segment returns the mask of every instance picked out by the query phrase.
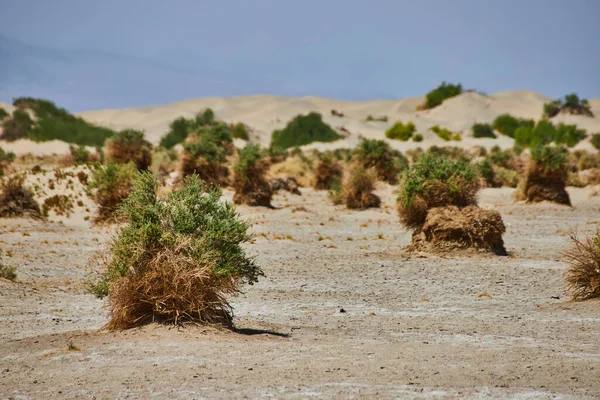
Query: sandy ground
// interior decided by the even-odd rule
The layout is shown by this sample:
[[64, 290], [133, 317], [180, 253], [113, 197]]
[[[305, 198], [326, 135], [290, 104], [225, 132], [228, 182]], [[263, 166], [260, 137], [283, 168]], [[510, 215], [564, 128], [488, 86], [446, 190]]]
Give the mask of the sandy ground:
[[[402, 252], [411, 236], [398, 224], [390, 186], [381, 185], [378, 190], [385, 203], [381, 209], [358, 212], [332, 206], [324, 193], [303, 189], [302, 197], [284, 193], [275, 196], [276, 210], [240, 207], [241, 215], [253, 222], [257, 240], [247, 246], [267, 275], [234, 301], [238, 332], [196, 327], [181, 329], [153, 325], [118, 333], [99, 332], [108, 317], [102, 302], [85, 292], [85, 280], [100, 267], [87, 260], [110, 239], [111, 228], [93, 227], [79, 215], [42, 222], [22, 219], [0, 221], [0, 245], [12, 255], [6, 260], [19, 266], [17, 283], [0, 280], [0, 398], [62, 399], [165, 398], [464, 398], [469, 399], [600, 398], [600, 301], [572, 303], [565, 297], [561, 275], [565, 268], [559, 253], [569, 246], [568, 228], [576, 228], [582, 233], [593, 233], [600, 220], [600, 197], [589, 198], [590, 189], [569, 189], [574, 208], [548, 204], [513, 204], [512, 189], [486, 189], [481, 192], [480, 205], [500, 210], [508, 229], [504, 239], [511, 256], [408, 256]], [[227, 190], [223, 196], [230, 200], [233, 194]]]
[[[416, 107], [424, 101], [425, 96], [394, 100], [376, 100], [361, 102], [354, 102], [314, 97], [289, 97], [264, 95], [192, 99], [169, 104], [134, 108], [90, 111], [76, 114], [88, 121], [115, 129], [135, 128], [145, 131], [147, 139], [156, 145], [168, 131], [170, 122], [179, 117], [193, 118], [198, 112], [208, 107], [214, 110], [216, 118], [232, 123], [243, 122], [250, 127], [250, 140], [266, 147], [270, 146], [271, 135], [274, 130], [283, 128], [295, 116], [313, 111], [321, 113], [325, 121], [344, 135], [344, 139], [329, 143], [315, 143], [302, 147], [306, 149], [317, 148], [321, 149], [348, 148], [355, 147], [361, 137], [383, 139], [389, 142], [392, 147], [404, 151], [418, 147], [427, 148], [433, 145], [443, 146], [448, 145], [470, 148], [476, 145], [487, 147], [498, 145], [503, 148], [513, 147], [513, 140], [501, 135], [496, 139], [477, 139], [472, 137], [471, 127], [473, 123], [491, 123], [499, 115], [508, 113], [517, 117], [539, 120], [542, 114], [543, 105], [552, 99], [537, 93], [525, 90], [515, 90], [486, 95], [474, 92], [467, 92], [446, 101], [432, 110], [416, 111]], [[36, 143], [26, 140], [22, 140], [12, 143], [0, 142], [0, 147], [18, 154], [29, 153], [37, 154], [62, 154], [68, 152], [68, 144], [61, 142]], [[596, 117], [560, 115], [551, 120], [557, 124], [561, 122], [575, 124], [590, 134], [600, 132], [600, 99], [590, 99], [589, 104]], [[389, 140], [383, 134], [397, 121], [414, 122], [417, 132], [424, 136], [424, 142]], [[429, 129], [434, 124], [460, 134], [463, 139], [459, 142], [445, 142]], [[365, 122], [367, 115], [388, 117], [388, 122]], [[594, 150], [588, 138], [577, 145], [577, 149]], [[331, 116], [332, 109], [344, 113], [343, 117]], [[10, 113], [12, 106], [0, 103]], [[243, 146], [245, 142], [241, 141], [235, 145]]]

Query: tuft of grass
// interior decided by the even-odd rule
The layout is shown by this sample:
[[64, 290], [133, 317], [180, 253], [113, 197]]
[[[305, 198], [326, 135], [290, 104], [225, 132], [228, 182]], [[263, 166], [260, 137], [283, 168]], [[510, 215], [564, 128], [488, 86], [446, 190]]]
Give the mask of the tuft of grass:
[[305, 145], [314, 142], [331, 142], [344, 138], [332, 128], [322, 120], [322, 115], [313, 111], [306, 115], [299, 115], [295, 117], [281, 130], [276, 130], [272, 133], [271, 144], [271, 148], [284, 149]]
[[4, 176], [7, 170], [11, 163], [15, 160], [16, 156], [15, 153], [11, 152], [6, 152], [1, 146], [0, 149], [0, 177]]
[[155, 322], [178, 325], [189, 322], [208, 324], [218, 323], [227, 326], [232, 325], [232, 310], [227, 300], [228, 296], [238, 294], [242, 283], [254, 284], [263, 273], [251, 258], [246, 255], [242, 244], [251, 240], [248, 223], [240, 219], [232, 204], [220, 201], [221, 193], [220, 188], [209, 188], [195, 175], [186, 178], [181, 188], [171, 193], [163, 201], [157, 197], [158, 181], [153, 175], [143, 171], [135, 182], [134, 190], [120, 208], [120, 214], [127, 223], [120, 230], [110, 245], [108, 265], [103, 280], [108, 289], [108, 301], [111, 312], [106, 328], [110, 330], [125, 329], [144, 324]]
[[568, 177], [568, 170], [566, 167], [569, 161], [567, 148], [559, 146], [537, 146], [531, 150], [531, 159], [526, 171], [524, 180], [517, 195], [518, 196], [525, 199], [529, 202], [551, 201], [560, 204], [571, 205], [569, 195], [565, 188]]
[[70, 351], [81, 351], [81, 348], [79, 346], [75, 345], [73, 341], [72, 342], [71, 340], [67, 342], [67, 350]]
[[460, 207], [476, 204], [476, 196], [480, 186], [479, 173], [476, 167], [464, 158], [453, 159], [448, 157], [429, 154], [424, 154], [407, 170], [402, 173], [397, 194], [397, 206], [401, 221], [408, 229], [418, 229], [424, 222], [429, 208], [453, 205]]
[[11, 266], [5, 263], [3, 259], [3, 252], [1, 248], [0, 251], [0, 278], [3, 278], [11, 281], [15, 281], [17, 277], [17, 275], [16, 270], [17, 270], [16, 266]]
[[107, 148], [107, 159], [118, 164], [126, 164], [132, 161], [140, 171], [144, 170], [148, 170], [152, 162], [152, 146], [150, 142], [145, 139], [143, 131], [131, 129], [126, 129], [118, 132], [108, 139], [106, 146]]
[[413, 141], [416, 142], [422, 142], [424, 140], [424, 136], [421, 134], [417, 134], [413, 135]]
[[313, 185], [314, 189], [319, 190], [329, 190], [336, 180], [341, 180], [343, 176], [343, 167], [335, 158], [332, 153], [328, 152], [321, 155], [318, 163], [314, 169], [314, 175], [315, 177]]
[[35, 218], [39, 218], [42, 216], [39, 204], [35, 199], [33, 191], [24, 185], [25, 179], [25, 175], [21, 174], [17, 174], [9, 177], [0, 183], [0, 218], [5, 218], [27, 216]]
[[362, 210], [374, 207], [380, 207], [381, 201], [379, 197], [372, 193], [375, 188], [375, 183], [377, 179], [377, 173], [373, 170], [369, 170], [359, 166], [354, 168], [350, 171], [349, 176], [343, 184], [343, 192], [342, 196], [344, 204], [350, 209], [358, 209]]
[[449, 130], [445, 128], [440, 128], [438, 124], [433, 126], [428, 129], [435, 133], [439, 137], [445, 141], [449, 141], [454, 139], [455, 135]]
[[408, 141], [412, 137], [416, 130], [416, 126], [410, 121], [405, 124], [398, 120], [393, 126], [388, 129], [385, 133], [386, 138], [399, 140], [404, 141]]
[[591, 236], [581, 240], [575, 232], [571, 232], [570, 236], [572, 243], [572, 247], [566, 251], [562, 253], [562, 257], [569, 265], [564, 275], [567, 289], [573, 300], [583, 300], [600, 297], [600, 230], [597, 230], [595, 236]]

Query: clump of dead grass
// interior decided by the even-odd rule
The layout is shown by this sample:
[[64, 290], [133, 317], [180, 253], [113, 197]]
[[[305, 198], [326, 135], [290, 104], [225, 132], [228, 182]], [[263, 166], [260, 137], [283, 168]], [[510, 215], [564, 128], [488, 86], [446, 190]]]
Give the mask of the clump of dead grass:
[[318, 162], [314, 170], [314, 176], [315, 176], [313, 184], [314, 189], [319, 190], [330, 190], [332, 186], [337, 180], [341, 180], [343, 176], [343, 167], [335, 158], [332, 153], [323, 153], [320, 157]]
[[158, 182], [150, 173], [142, 173], [136, 182], [133, 192], [123, 204], [121, 212], [127, 223], [119, 232], [111, 244], [107, 268], [102, 284], [107, 290], [110, 309], [110, 320], [105, 327], [110, 330], [125, 329], [153, 322], [180, 325], [185, 323], [216, 324], [232, 326], [232, 310], [226, 297], [239, 293], [240, 285], [245, 282], [252, 284], [262, 275], [261, 269], [245, 253], [241, 245], [251, 239], [248, 222], [242, 221], [231, 204], [220, 201], [221, 193], [220, 188], [209, 188], [195, 175], [186, 178], [180, 189], [171, 193], [162, 201], [157, 196]]
[[575, 232], [570, 232], [570, 237], [573, 244], [571, 248], [562, 253], [562, 257], [569, 265], [564, 275], [567, 290], [570, 294], [573, 300], [583, 300], [600, 297], [600, 230], [597, 230], [595, 235], [581, 240]]
[[3, 180], [0, 184], [0, 218], [20, 217], [25, 216], [38, 218], [42, 216], [39, 204], [35, 199], [33, 191], [24, 185], [25, 179], [25, 174], [15, 174]]
[[144, 132], [132, 129], [127, 129], [118, 132], [106, 141], [107, 159], [118, 164], [126, 164], [133, 161], [139, 171], [148, 170], [152, 162], [152, 144], [146, 140], [144, 136]]
[[[368, 208], [379, 207], [381, 203], [380, 198], [373, 193], [377, 179], [377, 173], [372, 169], [367, 169], [359, 166], [353, 168], [344, 182], [339, 194], [341, 202], [345, 204], [347, 208], [363, 210]], [[336, 202], [334, 198], [334, 203]]]
[[115, 222], [117, 217], [116, 212], [121, 204], [129, 195], [133, 187], [133, 182], [137, 172], [137, 168], [133, 163], [123, 164], [118, 164], [113, 162], [109, 162], [105, 165], [92, 170], [92, 178], [88, 188], [95, 191], [93, 197], [98, 207], [97, 215], [94, 219], [94, 223]]
[[234, 174], [233, 187], [235, 191], [233, 199], [235, 204], [246, 204], [252, 206], [258, 206], [271, 207], [271, 200], [273, 192], [271, 187], [265, 176], [267, 168], [267, 163], [263, 161], [260, 150], [260, 146], [256, 144], [247, 144], [244, 148], [238, 151], [238, 161], [234, 168]]
[[571, 205], [569, 195], [565, 189], [568, 177], [568, 171], [567, 167], [568, 159], [568, 152], [565, 148], [557, 146], [539, 146], [531, 149], [531, 156], [526, 171], [524, 181], [520, 188], [520, 193], [517, 194], [518, 198], [522, 198], [529, 202], [551, 201], [560, 204]]

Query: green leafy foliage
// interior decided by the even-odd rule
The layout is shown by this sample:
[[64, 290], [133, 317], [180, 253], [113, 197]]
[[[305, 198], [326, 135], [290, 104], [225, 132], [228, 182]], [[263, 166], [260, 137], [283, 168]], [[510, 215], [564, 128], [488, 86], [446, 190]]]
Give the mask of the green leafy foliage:
[[478, 138], [496, 138], [496, 136], [491, 125], [486, 123], [476, 123], [472, 125], [473, 137]]
[[395, 139], [403, 141], [409, 140], [413, 135], [416, 130], [415, 125], [411, 122], [404, 124], [400, 121], [398, 121], [391, 127], [386, 131], [385, 136], [390, 139]]
[[135, 163], [136, 167], [140, 170], [147, 170], [152, 163], [152, 144], [146, 140], [143, 131], [132, 129], [125, 129], [116, 133], [107, 141], [108, 159], [117, 163], [125, 164], [131, 161]]
[[554, 146], [540, 145], [531, 149], [531, 157], [536, 163], [540, 167], [547, 171], [554, 170], [563, 170], [569, 161], [569, 154], [567, 149], [561, 146]]
[[5, 109], [0, 107], [0, 122], [4, 120], [4, 119], [10, 115]]
[[354, 156], [362, 167], [366, 169], [373, 168], [377, 171], [378, 178], [388, 183], [393, 184], [397, 182], [397, 174], [408, 167], [408, 160], [402, 154], [402, 153], [391, 148], [388, 143], [382, 140], [368, 139], [362, 139], [354, 152]]
[[509, 114], [502, 114], [497, 117], [492, 124], [492, 128], [504, 135], [514, 138], [515, 136], [515, 131], [520, 127], [527, 127], [532, 128], [535, 124], [534, 120], [517, 118]]
[[[11, 118], [4, 120], [3, 125], [4, 131], [1, 139], [8, 140], [29, 139], [39, 142], [55, 140], [60, 140], [68, 143], [92, 146], [102, 146], [107, 138], [115, 134], [113, 130], [89, 123], [81, 118], [72, 115], [62, 108], [57, 107], [54, 103], [46, 100], [31, 98], [19, 98], [14, 100], [13, 104], [17, 109], [13, 113]], [[36, 118], [31, 118], [26, 110], [30, 110]]]
[[[445, 141], [456, 140], [455, 137], [451, 131], [445, 128], [440, 128], [438, 124], [433, 126], [428, 129], [435, 133], [439, 137]], [[460, 136], [458, 136], [458, 140], [460, 140]]]
[[231, 129], [231, 133], [233, 138], [241, 139], [245, 140], [249, 140], [249, 137], [248, 130], [245, 124], [241, 123], [235, 123]]
[[94, 200], [98, 206], [98, 210], [95, 222], [103, 222], [115, 220], [116, 216], [116, 212], [124, 199], [128, 197], [132, 189], [134, 180], [137, 174], [137, 169], [134, 163], [122, 164], [109, 162], [105, 165], [96, 167], [91, 174], [92, 178], [89, 185], [89, 189], [95, 190], [94, 196]]
[[414, 134], [413, 137], [413, 141], [416, 142], [421, 142], [425, 139], [424, 138], [422, 134]]
[[314, 112], [304, 115], [299, 115], [293, 118], [283, 129], [272, 132], [271, 147], [283, 149], [287, 149], [293, 147], [305, 145], [314, 142], [331, 142], [344, 138], [322, 120], [321, 114]]
[[578, 95], [574, 93], [567, 95], [562, 99], [554, 100], [548, 103], [544, 104], [543, 111], [543, 116], [546, 118], [552, 118], [562, 112], [575, 115], [583, 115], [592, 117], [594, 116], [587, 99], [580, 99]]
[[224, 122], [215, 120], [215, 115], [212, 109], [207, 108], [202, 111], [198, 112], [194, 118], [188, 119], [180, 117], [172, 121], [169, 125], [169, 130], [166, 135], [162, 137], [159, 146], [168, 149], [170, 149], [176, 145], [183, 142], [187, 138], [190, 133], [197, 133], [208, 128], [212, 128], [218, 125], [218, 130], [228, 130], [227, 136], [231, 137], [232, 133], [232, 128], [228, 126]]
[[368, 122], [386, 122], [388, 121], [388, 117], [386, 116], [377, 116], [375, 117], [369, 114], [366, 118], [365, 121]]
[[427, 109], [431, 109], [443, 103], [447, 99], [460, 95], [463, 91], [461, 84], [449, 84], [444, 81], [441, 85], [429, 92], [426, 96], [426, 100], [422, 108]]
[[564, 144], [569, 147], [573, 147], [587, 136], [586, 131], [578, 128], [574, 125], [560, 124], [556, 126], [547, 120], [540, 120], [534, 127], [525, 126], [521, 126], [515, 130], [515, 144], [519, 146], [528, 147], [534, 147], [551, 143]]
[[600, 150], [600, 133], [595, 133], [591, 135], [590, 141], [593, 146], [598, 150]]

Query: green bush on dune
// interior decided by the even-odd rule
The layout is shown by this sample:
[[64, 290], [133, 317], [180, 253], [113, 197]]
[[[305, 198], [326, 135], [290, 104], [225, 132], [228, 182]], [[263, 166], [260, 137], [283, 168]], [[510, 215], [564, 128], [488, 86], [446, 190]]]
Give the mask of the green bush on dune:
[[578, 95], [574, 93], [567, 95], [562, 99], [554, 100], [543, 105], [543, 118], [552, 118], [562, 112], [574, 115], [582, 115], [592, 117], [594, 116], [587, 99], [580, 99]]
[[535, 124], [534, 120], [517, 118], [509, 114], [502, 114], [495, 119], [492, 124], [493, 129], [504, 135], [514, 138], [515, 136], [515, 131], [520, 127], [527, 127], [532, 128]]
[[[71, 114], [64, 109], [56, 106], [53, 102], [41, 99], [22, 97], [14, 100], [13, 104], [16, 108], [10, 118], [6, 118], [3, 122], [3, 133], [1, 139], [11, 141], [22, 139], [29, 139], [39, 142], [55, 140], [60, 140], [68, 143], [92, 146], [102, 146], [107, 138], [115, 134], [113, 130], [95, 125]], [[29, 111], [33, 114], [33, 118], [29, 115]]]
[[271, 147], [282, 149], [305, 145], [314, 142], [331, 142], [344, 138], [332, 128], [322, 120], [322, 115], [313, 111], [306, 115], [298, 115], [288, 122], [285, 128], [279, 130], [275, 130], [272, 134]]
[[385, 132], [385, 136], [390, 139], [395, 139], [403, 141], [408, 141], [412, 137], [416, 130], [414, 123], [410, 122], [403, 124], [400, 120], [391, 127]]
[[473, 137], [478, 138], [496, 138], [496, 136], [491, 125], [486, 123], [476, 123], [472, 125]]
[[425, 103], [421, 105], [416, 109], [420, 110], [427, 109], [431, 109], [443, 103], [443, 101], [461, 94], [463, 91], [461, 84], [449, 84], [444, 81], [442, 84], [428, 93], [427, 92]]
[[159, 145], [164, 148], [169, 149], [182, 142], [187, 138], [190, 133], [195, 133], [202, 128], [211, 126], [217, 123], [213, 110], [209, 108], [206, 108], [196, 114], [195, 118], [188, 119], [180, 117], [172, 121], [169, 125], [169, 130], [166, 135], [162, 137]]
[[10, 115], [4, 108], [0, 108], [0, 122], [4, 120], [4, 119]]
[[585, 129], [580, 129], [575, 125], [568, 125], [560, 123], [556, 126], [547, 120], [541, 120], [534, 127], [526, 126], [521, 126], [515, 130], [515, 143], [517, 146], [530, 147], [535, 147], [539, 145], [545, 145], [551, 143], [560, 144], [564, 144], [569, 147], [573, 147], [587, 136]]

